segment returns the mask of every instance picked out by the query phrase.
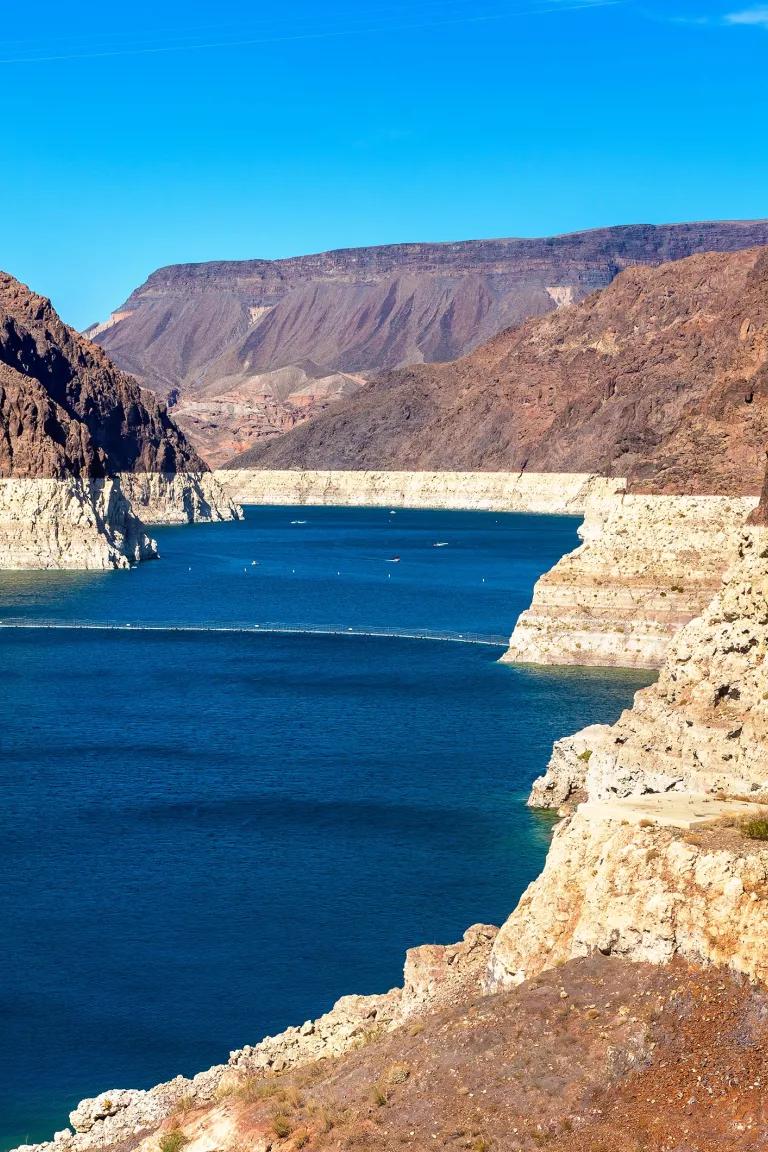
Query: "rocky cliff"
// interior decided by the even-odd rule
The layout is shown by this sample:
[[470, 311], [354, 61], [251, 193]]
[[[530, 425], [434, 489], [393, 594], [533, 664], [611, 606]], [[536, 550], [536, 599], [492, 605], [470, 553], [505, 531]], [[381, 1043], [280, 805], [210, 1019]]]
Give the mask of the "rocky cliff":
[[276, 471], [253, 469], [216, 471], [216, 479], [234, 501], [251, 504], [343, 505], [455, 509], [583, 515], [588, 506], [595, 521], [609, 514], [615, 494], [623, 491], [624, 482], [584, 474], [486, 473], [451, 472], [343, 471]]
[[157, 398], [113, 366], [103, 351], [62, 323], [48, 300], [35, 294], [6, 274], [0, 274], [0, 568], [35, 567], [120, 567], [157, 554], [145, 532], [140, 518], [154, 522], [228, 518], [239, 514]]
[[157, 548], [124, 493], [119, 479], [90, 480], [77, 477], [0, 479], [0, 570], [43, 569], [97, 569], [126, 568], [135, 563], [157, 557]]
[[737, 253], [699, 255], [655, 268], [634, 266], [620, 273], [607, 288], [581, 302], [503, 333], [455, 364], [421, 365], [388, 374], [318, 419], [239, 457], [232, 467], [328, 469], [358, 468], [586, 472], [627, 478], [630, 492], [757, 495], [761, 487], [768, 427], [768, 249], [753, 249]]
[[757, 498], [706, 496], [643, 496], [617, 492], [611, 499], [587, 499], [584, 522], [578, 531], [584, 543], [542, 576], [535, 586], [532, 604], [518, 619], [504, 661], [512, 663], [557, 664], [654, 668], [662, 665], [669, 641], [682, 626], [701, 613], [719, 587], [724, 572], [734, 555], [746, 521], [757, 505]]
[[[369, 375], [406, 364], [454, 360], [505, 329], [577, 300], [609, 283], [619, 271], [637, 263], [653, 265], [706, 251], [730, 251], [768, 242], [767, 222], [723, 222], [612, 228], [545, 239], [505, 239], [446, 244], [413, 244], [346, 250], [277, 261], [252, 260], [175, 266], [158, 270], [104, 324], [89, 330], [121, 367], [175, 402], [182, 426], [215, 465], [259, 441], [285, 431], [360, 389]], [[395, 463], [384, 454], [364, 460], [367, 467], [393, 467]], [[358, 466], [347, 457], [316, 463], [316, 467]], [[482, 467], [458, 457], [437, 467]], [[401, 456], [401, 467], [429, 467], [428, 462]], [[509, 460], [492, 466], [507, 468], [517, 465]]]
[[205, 472], [206, 466], [168, 415], [167, 407], [112, 364], [102, 350], [61, 322], [48, 300], [35, 294], [6, 274], [0, 276], [0, 476], [22, 478], [59, 477], [72, 474], [96, 479], [122, 472]]
[[[613, 726], [595, 726], [558, 745], [546, 776], [534, 785], [533, 802], [555, 806], [586, 800], [557, 829], [543, 875], [533, 883], [497, 939], [492, 960], [492, 980], [497, 984], [513, 982], [566, 959], [597, 951], [638, 960], [665, 961], [676, 955], [703, 962], [729, 965], [763, 981], [768, 977], [768, 853], [760, 826], [768, 790], [768, 529], [753, 526], [742, 533], [720, 590], [701, 615], [683, 628], [672, 642], [657, 683], [637, 693], [634, 704]], [[749, 821], [758, 820], [752, 840]]]

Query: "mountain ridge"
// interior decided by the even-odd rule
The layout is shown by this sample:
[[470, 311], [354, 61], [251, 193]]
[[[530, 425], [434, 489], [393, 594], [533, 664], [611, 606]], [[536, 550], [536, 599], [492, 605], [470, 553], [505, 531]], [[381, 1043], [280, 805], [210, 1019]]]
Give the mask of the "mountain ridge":
[[152, 392], [141, 389], [136, 382], [113, 366], [104, 352], [62, 322], [47, 298], [38, 295], [6, 273], [0, 273], [0, 477], [59, 478], [65, 475], [80, 475], [95, 479], [126, 471], [153, 472], [208, 471], [205, 465]]
[[575, 305], [501, 333], [463, 359], [449, 364], [418, 365], [387, 373], [318, 419], [236, 457], [230, 467], [280, 468], [580, 472], [627, 477], [633, 492], [757, 495], [762, 487], [768, 429], [768, 247], [699, 255], [653, 268], [637, 265], [624, 270], [608, 287]]

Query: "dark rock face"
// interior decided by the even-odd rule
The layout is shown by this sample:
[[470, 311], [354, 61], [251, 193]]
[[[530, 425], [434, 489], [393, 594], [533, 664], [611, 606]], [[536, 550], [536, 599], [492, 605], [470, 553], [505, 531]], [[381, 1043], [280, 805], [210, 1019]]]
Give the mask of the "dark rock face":
[[652, 268], [637, 266], [622, 272], [609, 287], [576, 305], [501, 334], [465, 358], [452, 364], [416, 366], [387, 374], [322, 417], [237, 458], [233, 466], [275, 468], [345, 468], [573, 471], [628, 477], [634, 491], [742, 494], [758, 494], [762, 483], [768, 439], [768, 249], [760, 248], [729, 254], [706, 254]]
[[152, 472], [203, 471], [208, 470], [168, 415], [167, 408], [113, 365], [103, 351], [62, 323], [49, 301], [33, 293], [7, 274], [0, 273], [0, 477], [40, 478], [76, 475], [96, 479], [119, 472]]
[[[635, 264], [653, 265], [707, 251], [730, 251], [768, 242], [768, 221], [618, 227], [543, 239], [506, 239], [443, 244], [413, 244], [345, 250], [278, 261], [241, 261], [172, 266], [155, 272], [114, 315], [113, 322], [92, 333], [122, 368], [165, 395], [178, 388], [181, 394], [180, 422], [215, 457], [236, 441], [244, 446], [275, 434], [283, 416], [287, 425], [316, 416], [336, 397], [304, 388], [300, 400], [281, 393], [265, 375], [279, 368], [310, 363], [317, 378], [340, 372], [365, 376], [410, 364], [448, 361], [468, 353], [504, 329], [553, 310], [558, 302], [577, 301], [610, 283], [619, 271]], [[184, 401], [202, 396], [222, 398], [214, 414], [196, 422], [184, 413]], [[277, 411], [260, 421], [258, 414], [276, 406]]]

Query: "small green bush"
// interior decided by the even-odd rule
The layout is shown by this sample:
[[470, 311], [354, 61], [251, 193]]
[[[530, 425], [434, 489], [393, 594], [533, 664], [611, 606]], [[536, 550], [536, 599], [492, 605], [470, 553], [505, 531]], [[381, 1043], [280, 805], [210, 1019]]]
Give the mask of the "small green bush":
[[180, 1129], [176, 1128], [168, 1132], [159, 1139], [159, 1152], [179, 1152], [187, 1142], [187, 1137]]
[[768, 813], [745, 821], [741, 825], [741, 831], [749, 839], [764, 841], [768, 841]]

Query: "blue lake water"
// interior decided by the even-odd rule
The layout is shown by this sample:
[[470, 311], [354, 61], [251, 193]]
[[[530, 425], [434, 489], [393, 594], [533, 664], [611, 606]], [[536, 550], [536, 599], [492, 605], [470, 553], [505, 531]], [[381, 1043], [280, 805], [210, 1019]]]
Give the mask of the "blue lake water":
[[[382, 991], [400, 982], [404, 950], [417, 943], [454, 941], [472, 921], [501, 922], [542, 865], [550, 824], [523, 806], [529, 783], [544, 768], [553, 740], [589, 722], [614, 719], [648, 677], [637, 673], [512, 668], [497, 664], [502, 647], [354, 632], [475, 634], [492, 641], [509, 633], [538, 576], [578, 543], [574, 518], [425, 511], [253, 508], [244, 523], [156, 531], [163, 559], [132, 571], [104, 574], [0, 574], [2, 688], [0, 846], [0, 1148], [50, 1136], [79, 1098], [112, 1087], [141, 1087], [224, 1060], [230, 1050], [322, 1012], [342, 993]], [[255, 630], [255, 626], [290, 625], [350, 634], [285, 634]], [[67, 627], [8, 627], [13, 622]]]

